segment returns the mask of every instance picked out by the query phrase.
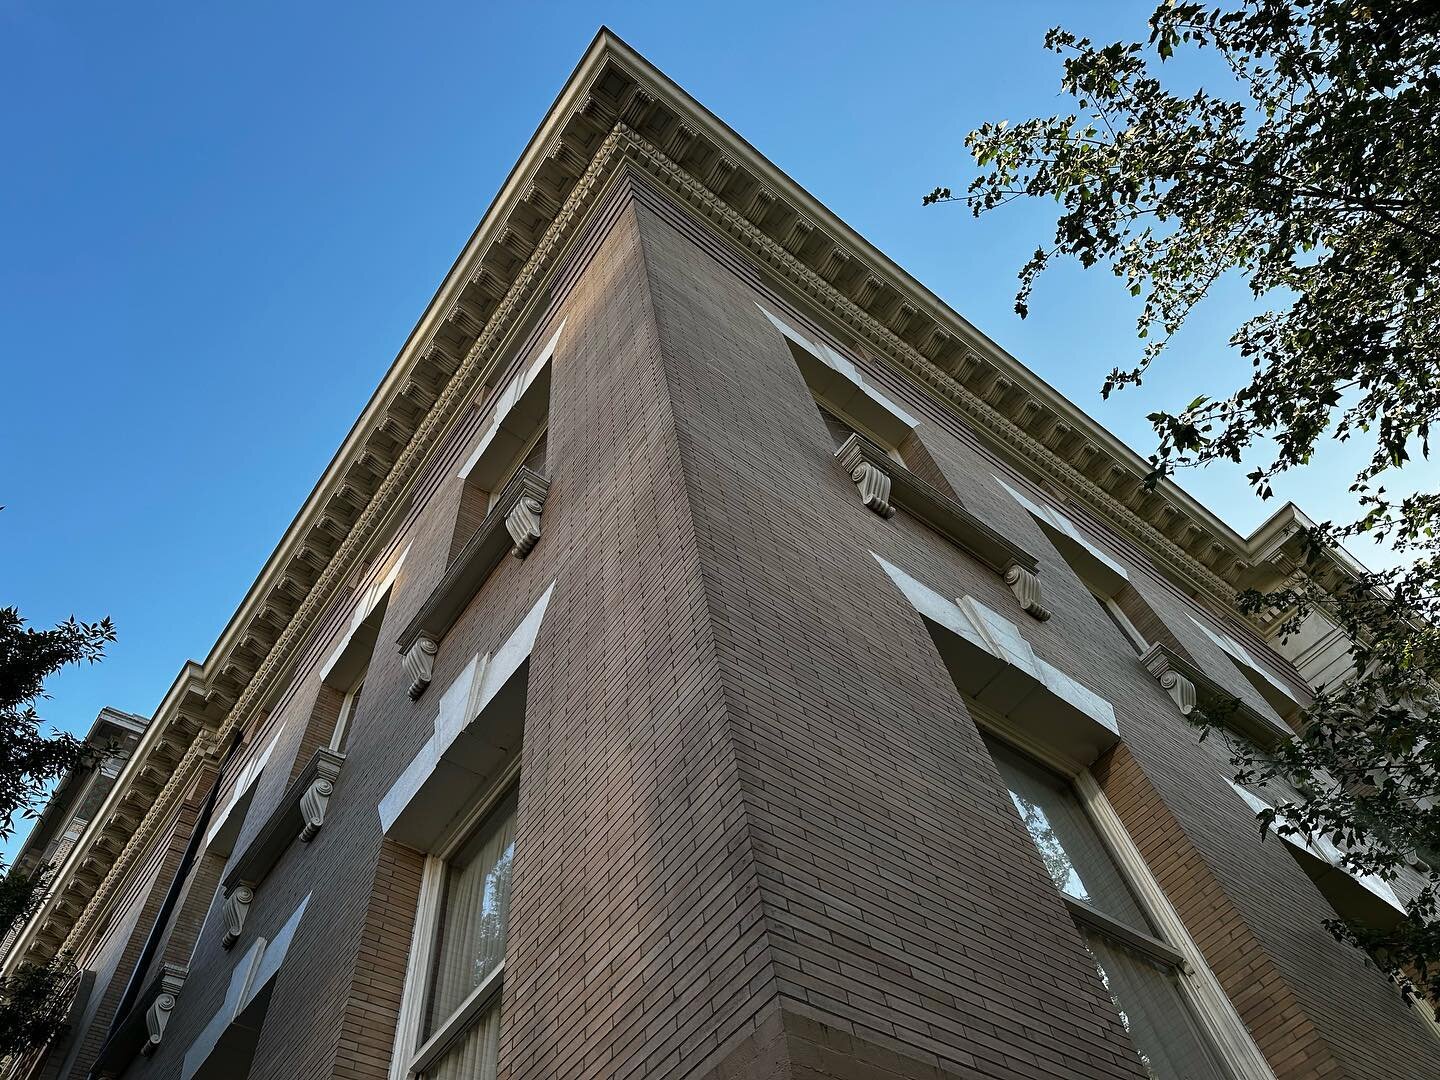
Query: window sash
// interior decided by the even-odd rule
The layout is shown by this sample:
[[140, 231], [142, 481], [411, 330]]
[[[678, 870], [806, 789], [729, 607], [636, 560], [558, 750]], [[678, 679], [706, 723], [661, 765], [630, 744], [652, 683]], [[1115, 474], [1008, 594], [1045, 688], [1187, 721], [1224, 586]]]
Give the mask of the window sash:
[[[468, 843], [505, 809], [515, 815], [514, 801], [518, 793], [519, 763], [518, 757], [483, 795], [449, 827], [427, 855], [424, 866], [388, 1080], [411, 1080], [422, 1074], [434, 1080], [446, 1080], [452, 1075], [443, 1068], [447, 1052], [479, 1023], [499, 1022], [504, 973], [503, 958], [439, 1025], [431, 1025], [428, 1036], [426, 1031], [437, 958], [435, 954], [441, 926], [444, 890], [451, 862], [462, 853]], [[474, 1080], [474, 1071], [463, 1074], [466, 1080]]]
[[[459, 1043], [468, 1042], [471, 1030], [479, 1023], [498, 1022], [503, 986], [504, 964], [502, 959], [480, 983], [419, 1048], [411, 1059], [407, 1073], [412, 1076], [441, 1077], [450, 1075], [443, 1067], [446, 1060]], [[455, 1076], [478, 1077], [492, 1074], [493, 1067], [478, 1073], [473, 1066], [478, 1063], [470, 1062], [470, 1071]], [[442, 1068], [438, 1071], [433, 1071], [438, 1064]]]
[[[1126, 958], [1121, 966], [1142, 965], [1130, 972], [1144, 972], [1146, 965], [1168, 981], [1169, 991], [1154, 984], [1155, 996], [1173, 995], [1180, 1006], [1175, 1047], [1164, 1046], [1152, 1054], [1139, 1047], [1153, 1077], [1194, 1076], [1199, 1080], [1233, 1077], [1237, 1080], [1275, 1080], [1275, 1074], [1157, 882], [1094, 778], [1083, 769], [1069, 782], [1046, 766], [1014, 751], [988, 734], [984, 739], [999, 767], [1001, 757], [1015, 757], [1068, 792], [1144, 920], [1147, 933], [1131, 925], [1132, 919], [1122, 919], [1068, 896], [1057, 886], [1093, 957], [1106, 952]], [[1203, 1062], [1189, 1073], [1155, 1072], [1155, 1067], [1175, 1058], [1183, 1050], [1183, 1059]], [[1199, 1058], [1188, 1040], [1199, 1038]], [[1138, 1016], [1146, 1002], [1141, 999], [1133, 1004]], [[1109, 979], [1098, 959], [1102, 982]], [[1143, 1030], [1137, 1043], [1148, 1037]], [[1123, 1015], [1126, 1005], [1117, 1003]]]

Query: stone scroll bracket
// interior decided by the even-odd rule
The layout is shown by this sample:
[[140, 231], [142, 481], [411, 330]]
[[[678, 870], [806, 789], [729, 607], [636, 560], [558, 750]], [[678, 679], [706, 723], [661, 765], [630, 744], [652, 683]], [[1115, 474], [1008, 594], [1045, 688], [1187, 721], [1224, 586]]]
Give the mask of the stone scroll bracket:
[[862, 503], [883, 518], [890, 519], [897, 511], [891, 501], [892, 486], [891, 459], [872, 444], [855, 436], [848, 440], [836, 453], [837, 460], [855, 485]]
[[1036, 572], [1016, 562], [1012, 562], [1003, 572], [1003, 580], [1015, 596], [1022, 610], [1039, 621], [1048, 621], [1053, 613], [1042, 603], [1040, 578]]
[[515, 543], [511, 553], [515, 558], [523, 560], [535, 546], [541, 536], [541, 515], [543, 508], [543, 500], [530, 496], [521, 496], [505, 516], [506, 527]]
[[411, 700], [418, 700], [432, 681], [435, 661], [439, 646], [437, 641], [428, 636], [421, 635], [402, 653], [402, 660], [405, 670], [412, 680], [407, 692]]
[[145, 1013], [147, 1036], [141, 1050], [142, 1055], [149, 1057], [160, 1044], [172, 1013], [178, 1002], [177, 994], [163, 991], [155, 999]]
[[321, 775], [312, 780], [302, 793], [299, 808], [303, 823], [298, 838], [301, 843], [308, 843], [313, 840], [323, 825], [329, 800], [334, 791], [334, 781], [332, 777]]
[[226, 894], [222, 910], [226, 930], [221, 942], [222, 948], [228, 950], [236, 943], [241, 935], [248, 912], [254, 898], [253, 889], [247, 885], [239, 885]]
[[1187, 665], [1177, 654], [1162, 645], [1155, 645], [1141, 657], [1141, 663], [1155, 678], [1172, 699], [1183, 716], [1188, 718], [1195, 712], [1199, 699], [1196, 683], [1189, 677]]

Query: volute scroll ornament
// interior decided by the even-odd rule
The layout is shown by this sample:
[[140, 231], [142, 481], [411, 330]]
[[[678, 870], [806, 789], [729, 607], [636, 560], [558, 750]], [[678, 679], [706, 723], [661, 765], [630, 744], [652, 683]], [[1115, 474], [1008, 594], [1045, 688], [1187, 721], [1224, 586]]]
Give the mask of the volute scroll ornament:
[[1003, 580], [1014, 594], [1021, 609], [1039, 621], [1047, 621], [1051, 616], [1051, 611], [1042, 604], [1040, 579], [1036, 573], [1017, 563], [1011, 563], [1004, 571]]

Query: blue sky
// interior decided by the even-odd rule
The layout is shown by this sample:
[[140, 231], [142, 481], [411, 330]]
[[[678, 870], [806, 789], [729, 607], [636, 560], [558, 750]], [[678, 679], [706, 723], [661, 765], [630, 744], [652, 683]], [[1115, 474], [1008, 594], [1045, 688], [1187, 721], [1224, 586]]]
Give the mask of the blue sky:
[[[422, 3], [74, 4], [0, 0], [0, 142], [7, 160], [0, 186], [0, 357], [6, 413], [0, 434], [0, 603], [15, 603], [34, 624], [111, 614], [120, 634], [105, 663], [56, 677], [43, 715], [63, 728], [84, 730], [102, 705], [151, 712], [187, 657], [203, 658], [395, 354], [545, 110], [603, 21], [937, 294], [1141, 451], [1152, 448], [1145, 413], [1244, 374], [1221, 347], [1246, 302], [1236, 291], [1206, 307], [1145, 391], [1099, 401], [1103, 373], [1135, 356], [1132, 302], [1111, 276], [1065, 269], [1044, 281], [1023, 324], [1012, 312], [1015, 270], [1045, 233], [1049, 206], [1019, 207], [978, 222], [956, 207], [922, 210], [919, 196], [941, 182], [960, 188], [970, 174], [961, 139], [978, 122], [1058, 112], [1058, 60], [1040, 48], [1045, 29], [1058, 22], [1101, 38], [1138, 33], [1151, 4], [546, 4]], [[1186, 485], [1243, 532], [1269, 514], [1233, 470], [1187, 476]], [[1280, 488], [1318, 517], [1344, 513], [1344, 454]]]

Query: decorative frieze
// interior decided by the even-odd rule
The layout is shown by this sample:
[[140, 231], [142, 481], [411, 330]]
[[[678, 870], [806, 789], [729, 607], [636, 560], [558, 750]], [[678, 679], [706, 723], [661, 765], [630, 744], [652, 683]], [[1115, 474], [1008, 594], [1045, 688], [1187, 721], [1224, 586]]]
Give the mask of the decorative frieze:
[[249, 886], [241, 885], [226, 895], [222, 910], [226, 930], [222, 938], [221, 944], [223, 949], [230, 949], [240, 937], [254, 896], [253, 890]]
[[1043, 605], [1041, 598], [1041, 586], [1039, 577], [1033, 570], [1012, 562], [1003, 572], [1003, 580], [1014, 594], [1023, 611], [1040, 621], [1047, 621], [1051, 616], [1050, 610]]
[[427, 636], [421, 635], [403, 653], [402, 658], [404, 667], [411, 680], [408, 692], [410, 698], [415, 701], [423, 694], [432, 681], [435, 660], [439, 646], [435, 640]]

